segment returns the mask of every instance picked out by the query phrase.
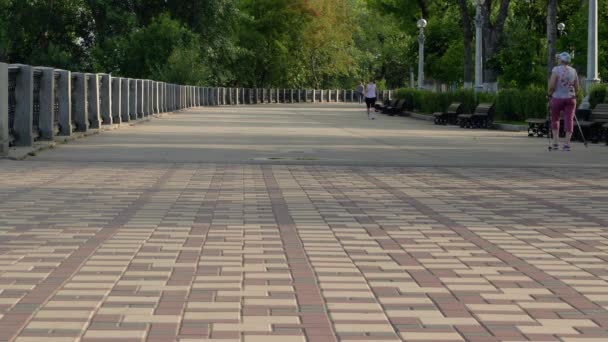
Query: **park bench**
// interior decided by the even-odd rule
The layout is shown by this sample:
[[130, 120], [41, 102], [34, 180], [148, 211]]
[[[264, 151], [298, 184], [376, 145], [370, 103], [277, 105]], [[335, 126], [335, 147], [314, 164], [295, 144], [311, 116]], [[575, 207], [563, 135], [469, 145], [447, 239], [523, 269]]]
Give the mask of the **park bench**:
[[[549, 129], [550, 124], [550, 120], [547, 118], [530, 118], [525, 121], [528, 125], [528, 136], [533, 137], [533, 136], [542, 137], [552, 134]], [[590, 116], [592, 110], [586, 109], [577, 109], [576, 112], [577, 118], [582, 121], [587, 120]], [[577, 128], [574, 131], [573, 139], [582, 141]], [[565, 133], [563, 130], [563, 118], [560, 121], [560, 136], [563, 137]]]
[[472, 114], [461, 114], [457, 116], [457, 123], [460, 127], [465, 128], [491, 128], [493, 123], [493, 119], [495, 108], [493, 103], [480, 103]]
[[462, 114], [462, 104], [458, 102], [454, 102], [449, 106], [445, 112], [439, 112], [433, 113], [434, 119], [434, 124], [439, 125], [456, 124], [458, 117], [458, 115]]
[[385, 107], [382, 113], [387, 114], [390, 116], [393, 116], [401, 113], [404, 111], [406, 102], [405, 99], [401, 99], [396, 102], [393, 106], [388, 105], [390, 106]]
[[399, 99], [394, 99], [392, 100], [378, 101], [374, 104], [374, 108], [376, 112], [383, 112], [385, 108], [394, 106], [398, 100]]
[[531, 118], [526, 120], [526, 122], [528, 125], [528, 136], [532, 137], [534, 136], [541, 137], [541, 138], [548, 134], [548, 120], [545, 118]]
[[582, 120], [579, 119], [580, 126], [584, 133], [586, 138], [593, 143], [597, 143], [602, 140], [605, 134], [605, 127], [608, 122], [608, 103], [603, 103], [597, 105], [592, 111], [588, 119]]

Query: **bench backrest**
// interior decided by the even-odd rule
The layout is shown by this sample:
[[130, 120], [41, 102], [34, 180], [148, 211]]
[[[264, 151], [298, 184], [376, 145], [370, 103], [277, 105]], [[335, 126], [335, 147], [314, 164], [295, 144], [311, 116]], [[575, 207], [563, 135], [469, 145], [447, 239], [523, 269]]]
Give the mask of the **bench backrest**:
[[463, 110], [462, 109], [462, 104], [457, 102], [453, 102], [455, 103], [450, 104], [446, 112], [449, 114], [462, 114]]
[[604, 121], [608, 121], [608, 105], [607, 103], [603, 103], [601, 104], [597, 104], [595, 108], [593, 109], [591, 117], [591, 121], [596, 121], [600, 120]]
[[492, 116], [494, 113], [494, 104], [492, 103], [480, 103], [476, 108], [474, 114], [477, 115], [483, 115]]

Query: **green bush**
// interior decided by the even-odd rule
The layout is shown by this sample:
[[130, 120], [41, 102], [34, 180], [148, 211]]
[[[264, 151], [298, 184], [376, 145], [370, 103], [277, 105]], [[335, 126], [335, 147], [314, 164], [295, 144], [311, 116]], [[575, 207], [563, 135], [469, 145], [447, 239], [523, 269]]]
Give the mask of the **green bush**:
[[606, 102], [607, 98], [606, 95], [608, 91], [608, 85], [606, 84], [596, 84], [591, 87], [589, 94], [589, 100], [591, 107], [592, 108], [596, 108], [595, 107], [598, 103], [602, 103]]
[[537, 87], [520, 90], [518, 89], [509, 89], [501, 90], [498, 94], [490, 93], [480, 93], [476, 96], [472, 89], [462, 89], [452, 92], [439, 93], [425, 90], [421, 91], [412, 89], [400, 89], [395, 92], [395, 97], [406, 100], [406, 108], [411, 111], [415, 111], [428, 114], [435, 112], [440, 112], [445, 111], [452, 102], [461, 102], [465, 113], [473, 112], [476, 106], [480, 103], [494, 103], [496, 107], [496, 120], [515, 121], [523, 121], [529, 118], [545, 118], [547, 111], [546, 91], [542, 88]]
[[547, 114], [547, 105], [546, 90], [536, 87], [522, 90], [516, 89], [506, 89], [499, 92], [496, 98], [496, 117], [499, 120], [514, 121], [524, 121], [529, 118], [544, 118]]

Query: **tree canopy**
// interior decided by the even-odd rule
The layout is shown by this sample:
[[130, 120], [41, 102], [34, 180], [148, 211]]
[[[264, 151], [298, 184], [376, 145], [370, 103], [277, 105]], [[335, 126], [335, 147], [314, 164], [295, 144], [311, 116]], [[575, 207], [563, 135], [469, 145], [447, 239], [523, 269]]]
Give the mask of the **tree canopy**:
[[[427, 20], [425, 50], [425, 79], [439, 83], [459, 86], [472, 82], [475, 8], [470, 0], [142, 0], [0, 0], [0, 60], [11, 63], [23, 63], [90, 72], [108, 72], [127, 77], [152, 78], [165, 81], [203, 85], [263, 87], [353, 88], [360, 80], [374, 78], [383, 86], [394, 88], [410, 85], [410, 71], [416, 69], [418, 48], [416, 21], [423, 16]], [[501, 87], [524, 87], [544, 84], [552, 50], [574, 52], [574, 65], [583, 75], [586, 70], [587, 0], [529, 0], [486, 0], [484, 7], [484, 78], [490, 82], [498, 81]], [[608, 1], [599, 1], [600, 38], [608, 34]], [[608, 42], [600, 39], [599, 62], [601, 75], [608, 73]], [[547, 23], [564, 22], [567, 30], [554, 43], [556, 31], [547, 30]]]

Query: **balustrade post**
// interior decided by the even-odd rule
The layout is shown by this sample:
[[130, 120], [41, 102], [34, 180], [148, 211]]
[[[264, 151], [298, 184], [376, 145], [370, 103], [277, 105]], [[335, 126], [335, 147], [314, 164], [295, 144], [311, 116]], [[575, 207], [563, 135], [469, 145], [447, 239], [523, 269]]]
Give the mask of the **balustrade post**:
[[8, 65], [0, 62], [0, 84], [4, 85], [6, 84], [7, 86], [0, 87], [0, 155], [4, 155], [8, 154], [9, 150], [10, 141], [9, 130], [9, 108], [8, 104], [9, 100], [9, 92], [8, 88], [9, 80], [9, 76]]
[[86, 74], [82, 73], [73, 73], [72, 78], [74, 90], [72, 101], [74, 102], [74, 110], [72, 113], [74, 120], [73, 120], [76, 126], [75, 130], [79, 132], [87, 132], [89, 127], [88, 114], [87, 97], [88, 99], [88, 85], [87, 78]]
[[55, 70], [59, 77], [56, 86], [58, 93], [57, 97], [59, 109], [58, 115], [59, 129], [58, 135], [63, 136], [70, 136], [73, 130], [72, 123], [72, 75], [70, 71], [62, 70]]
[[152, 81], [150, 80], [146, 80], [146, 116], [149, 116], [153, 114], [153, 100]]
[[38, 123], [39, 139], [44, 140], [53, 140], [54, 136], [55, 95], [55, 73], [53, 68], [35, 68], [41, 73], [39, 93], [38, 112]]
[[88, 87], [87, 91], [88, 99], [88, 110], [89, 128], [95, 129], [99, 129], [101, 127], [100, 106], [99, 100], [100, 96], [99, 87], [99, 74], [87, 74], [87, 83]]
[[112, 124], [122, 124], [122, 87], [121, 78], [112, 77], [110, 78], [111, 86], [111, 100]]
[[155, 81], [151, 81], [151, 109], [150, 113], [151, 115], [155, 115], [159, 113], [158, 110], [158, 83]]
[[152, 113], [156, 115], [160, 114], [159, 99], [159, 82], [155, 81], [152, 81], [152, 94], [153, 92], [152, 99]]
[[110, 82], [111, 82], [111, 77], [107, 74], [99, 74], [98, 76], [101, 83], [99, 88], [100, 96], [100, 101], [99, 105], [100, 111], [100, 115], [103, 125], [109, 125], [113, 123], [112, 104], [112, 97], [111, 92], [112, 90]]
[[14, 113], [14, 124], [13, 128], [15, 136], [13, 138], [15, 146], [33, 146], [34, 138], [32, 133], [33, 127], [33, 102], [34, 82], [33, 67], [26, 65], [13, 65], [18, 67], [18, 74], [16, 75], [15, 94], [16, 99]]
[[172, 112], [175, 111], [174, 94], [174, 84], [168, 84], [167, 87], [167, 95], [168, 107], [168, 111]]
[[166, 96], [165, 98], [166, 83], [162, 82], [160, 83], [159, 84], [159, 91], [160, 95], [159, 100], [159, 112], [161, 113], [165, 113], [167, 112], [166, 107]]
[[129, 122], [131, 118], [130, 113], [130, 103], [131, 99], [130, 95], [130, 80], [126, 78], [120, 78], [120, 82], [121, 102], [120, 109], [121, 107], [121, 122]]
[[137, 83], [137, 103], [136, 107], [137, 113], [137, 118], [140, 119], [144, 117], [144, 91], [145, 93], [144, 85], [144, 81], [138, 78]]
[[129, 114], [130, 120], [137, 120], [137, 102], [139, 94], [137, 93], [139, 93], [137, 85], [138, 85], [137, 80], [129, 78], [128, 80], [129, 88]]

